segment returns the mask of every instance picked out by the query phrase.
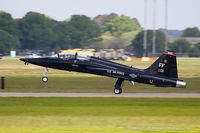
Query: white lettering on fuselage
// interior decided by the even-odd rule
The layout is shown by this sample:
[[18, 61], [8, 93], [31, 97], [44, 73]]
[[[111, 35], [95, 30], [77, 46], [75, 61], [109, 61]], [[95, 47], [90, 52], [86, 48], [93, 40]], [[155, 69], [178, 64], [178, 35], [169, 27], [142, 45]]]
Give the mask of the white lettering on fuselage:
[[122, 72], [114, 70], [107, 70], [107, 73], [111, 74], [124, 75], [125, 75], [124, 72]]
[[76, 64], [72, 64], [73, 67], [78, 67], [78, 65]]

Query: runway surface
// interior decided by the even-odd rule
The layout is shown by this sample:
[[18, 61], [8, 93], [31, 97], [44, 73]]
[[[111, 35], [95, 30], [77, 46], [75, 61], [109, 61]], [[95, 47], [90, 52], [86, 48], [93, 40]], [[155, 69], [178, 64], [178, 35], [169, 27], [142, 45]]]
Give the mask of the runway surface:
[[23, 93], [5, 92], [0, 92], [0, 97], [119, 97], [136, 98], [200, 98], [200, 93], [123, 93], [120, 95], [116, 95], [112, 93]]

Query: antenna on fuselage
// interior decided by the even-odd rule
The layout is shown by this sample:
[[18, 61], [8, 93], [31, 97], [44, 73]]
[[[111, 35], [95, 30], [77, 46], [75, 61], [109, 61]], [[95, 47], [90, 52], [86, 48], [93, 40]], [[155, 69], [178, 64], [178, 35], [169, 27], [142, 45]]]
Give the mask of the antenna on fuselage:
[[75, 56], [75, 60], [77, 60], [78, 53], [76, 51]]

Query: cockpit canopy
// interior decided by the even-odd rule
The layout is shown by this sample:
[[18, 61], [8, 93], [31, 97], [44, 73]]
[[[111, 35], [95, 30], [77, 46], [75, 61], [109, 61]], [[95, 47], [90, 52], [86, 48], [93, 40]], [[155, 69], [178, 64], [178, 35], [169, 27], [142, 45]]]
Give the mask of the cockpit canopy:
[[90, 60], [90, 56], [84, 54], [72, 53], [59, 53], [58, 56], [58, 58], [68, 60]]

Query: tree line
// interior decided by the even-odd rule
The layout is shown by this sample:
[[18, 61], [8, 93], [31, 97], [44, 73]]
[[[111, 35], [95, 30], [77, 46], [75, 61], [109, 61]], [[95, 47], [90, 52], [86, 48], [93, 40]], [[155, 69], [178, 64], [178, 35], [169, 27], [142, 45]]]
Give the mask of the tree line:
[[[107, 15], [99, 15], [93, 19], [87, 16], [83, 15], [74, 15], [70, 18], [63, 21], [58, 21], [51, 18], [42, 14], [35, 12], [28, 12], [23, 18], [17, 19], [12, 18], [11, 14], [1, 11], [0, 14], [0, 51], [3, 52], [12, 50], [25, 49], [39, 50], [52, 51], [63, 49], [76, 48], [104, 48], [100, 45], [104, 42], [102, 35], [103, 36], [108, 39], [107, 34], [108, 32], [110, 36], [114, 38], [120, 37], [124, 33], [135, 31], [141, 29], [137, 19], [133, 19], [129, 17], [121, 15], [121, 16], [114, 13]], [[123, 44], [119, 47], [124, 47]]]
[[[139, 57], [143, 56], [143, 38], [144, 32], [141, 27], [137, 19], [122, 15], [118, 15], [114, 13], [103, 15], [99, 15], [94, 18], [93, 19], [87, 16], [83, 15], [72, 15], [71, 18], [67, 19], [63, 21], [58, 21], [51, 18], [43, 14], [35, 12], [28, 12], [24, 17], [17, 19], [12, 18], [11, 14], [1, 11], [0, 14], [0, 52], [8, 52], [11, 50], [18, 50], [29, 49], [33, 50], [56, 51], [61, 49], [80, 48], [93, 48], [97, 49], [104, 48], [127, 48], [128, 46], [132, 46], [135, 55]], [[185, 39], [179, 39], [174, 42], [168, 44], [168, 49], [176, 51], [180, 53], [200, 53], [200, 43], [192, 45]], [[164, 50], [164, 46], [166, 39], [166, 37], [164, 33], [158, 30], [156, 32], [156, 53], [162, 53]], [[196, 26], [191, 28], [187, 28], [182, 32], [182, 37], [200, 37], [200, 31]], [[147, 30], [147, 51], [150, 56], [152, 49], [153, 30]]]
[[[190, 28], [186, 28], [183, 32], [180, 38], [171, 43], [169, 41], [168, 43], [168, 50], [176, 51], [177, 53], [185, 55], [194, 56], [200, 56], [200, 30], [196, 27], [192, 27]], [[140, 33], [136, 35], [136, 36], [132, 41], [132, 43], [131, 43], [135, 53], [135, 56], [140, 57], [142, 57], [144, 52], [143, 46], [144, 36], [144, 31], [141, 31]], [[162, 32], [158, 30], [156, 30], [156, 53], [162, 53], [164, 50], [166, 38], [166, 35]], [[147, 30], [147, 55], [152, 55], [153, 31], [151, 30]], [[191, 44], [187, 39], [193, 38], [195, 37], [199, 37], [199, 42], [198, 42], [195, 44]]]

